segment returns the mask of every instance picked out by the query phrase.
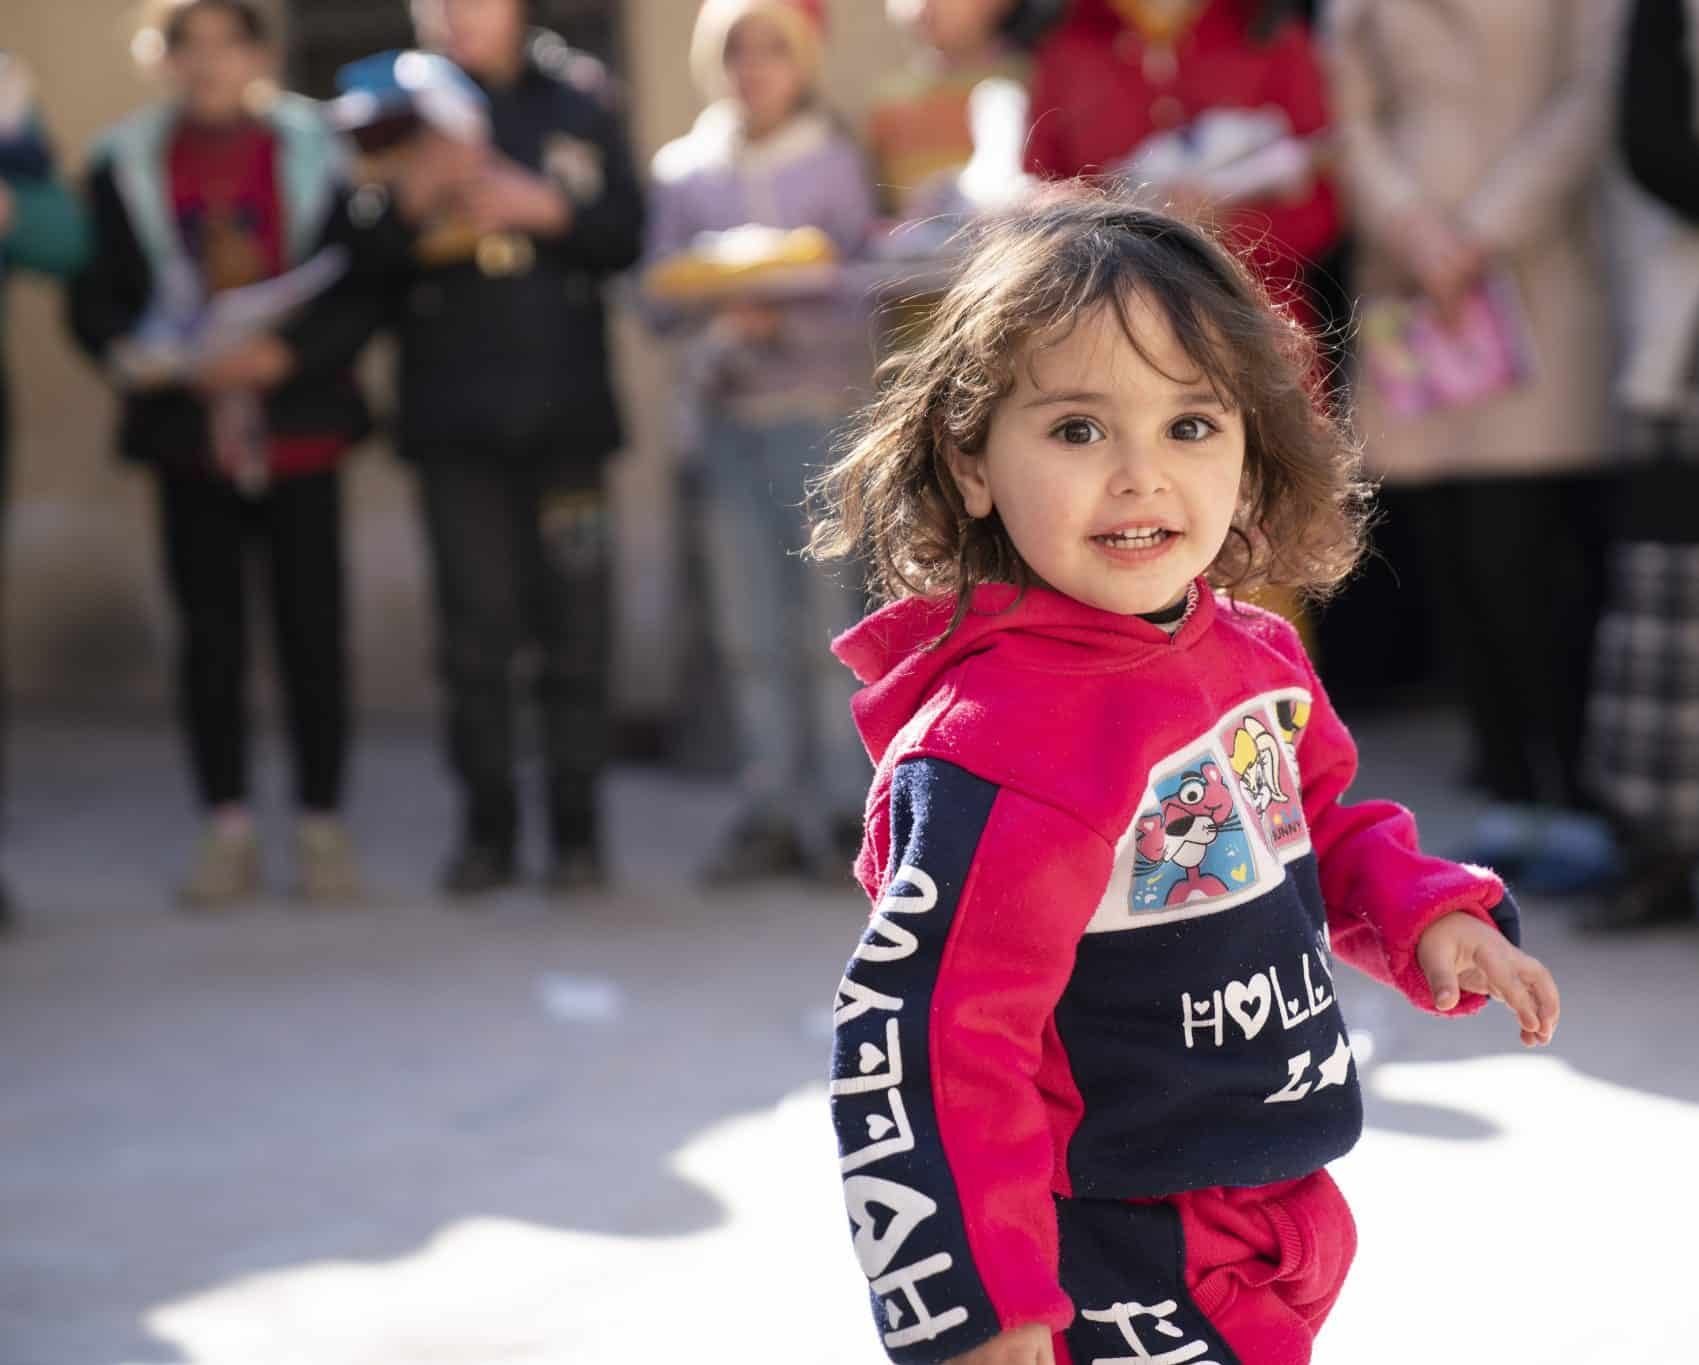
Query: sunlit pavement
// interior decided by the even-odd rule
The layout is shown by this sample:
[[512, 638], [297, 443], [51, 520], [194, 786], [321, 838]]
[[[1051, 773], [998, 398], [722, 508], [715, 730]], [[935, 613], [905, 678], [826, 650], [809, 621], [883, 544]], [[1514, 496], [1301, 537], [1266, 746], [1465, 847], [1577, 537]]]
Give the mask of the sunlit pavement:
[[[27, 916], [23, 934], [0, 946], [0, 1365], [684, 1365], [871, 1365], [882, 1360], [843, 1227], [822, 1086], [830, 992], [866, 911], [852, 896], [777, 884], [749, 894], [700, 895], [687, 878], [729, 813], [718, 788], [631, 769], [608, 783], [617, 891], [557, 906], [517, 891], [473, 915], [446, 907], [429, 891], [453, 812], [427, 736], [367, 736], [353, 815], [384, 903], [359, 913], [305, 912], [284, 898], [230, 917], [192, 919], [170, 910], [165, 892], [191, 839], [177, 752], [168, 735], [19, 722], [8, 774], [8, 874]], [[1699, 931], [1596, 944], [1571, 935], [1566, 907], [1530, 905], [1529, 940], [1560, 975], [1566, 1012], [1556, 1048], [1524, 1055], [1506, 1016], [1430, 1023], [1364, 982], [1347, 984], [1345, 1005], [1366, 1063], [1370, 1132], [1335, 1171], [1356, 1208], [1363, 1249], [1317, 1355], [1318, 1365], [1699, 1363], [1694, 1228], [1699, 1217]], [[1462, 760], [1451, 729], [1432, 722], [1363, 728], [1368, 789], [1410, 800], [1439, 848], [1465, 837], [1473, 808], [1445, 785]], [[271, 876], [284, 886], [288, 829], [277, 827]]]

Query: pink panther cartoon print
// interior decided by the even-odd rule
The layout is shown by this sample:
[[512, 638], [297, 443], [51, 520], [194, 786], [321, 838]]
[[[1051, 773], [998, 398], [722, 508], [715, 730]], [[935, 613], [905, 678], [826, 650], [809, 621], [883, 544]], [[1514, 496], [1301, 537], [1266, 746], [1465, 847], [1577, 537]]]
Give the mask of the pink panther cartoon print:
[[[1159, 904], [1170, 906], [1223, 896], [1235, 889], [1229, 880], [1242, 886], [1250, 872], [1250, 860], [1242, 836], [1242, 824], [1233, 793], [1215, 759], [1208, 756], [1182, 772], [1171, 791], [1158, 795], [1160, 809], [1140, 815], [1137, 826], [1134, 909]], [[1159, 903], [1156, 895], [1164, 881], [1169, 883]]]

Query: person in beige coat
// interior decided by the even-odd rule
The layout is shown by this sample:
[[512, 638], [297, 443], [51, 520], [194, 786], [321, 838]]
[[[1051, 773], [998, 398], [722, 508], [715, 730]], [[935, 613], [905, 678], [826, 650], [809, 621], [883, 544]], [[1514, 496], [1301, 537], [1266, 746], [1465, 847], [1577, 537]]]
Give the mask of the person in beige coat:
[[1502, 803], [1572, 806], [1583, 802], [1579, 750], [1602, 537], [1587, 509], [1591, 472], [1603, 463], [1610, 334], [1600, 258], [1591, 227], [1611, 113], [1619, 0], [1333, 0], [1325, 32], [1341, 178], [1359, 235], [1355, 290], [1361, 300], [1388, 294], [1429, 297], [1448, 316], [1490, 271], [1510, 276], [1518, 287], [1533, 344], [1532, 375], [1523, 385], [1499, 396], [1411, 419], [1393, 412], [1368, 380], [1358, 385], [1359, 424], [1370, 469], [1390, 486], [1423, 485], [1404, 500], [1424, 548], [1433, 612], [1445, 634], [1444, 653], [1464, 676], [1480, 785]]

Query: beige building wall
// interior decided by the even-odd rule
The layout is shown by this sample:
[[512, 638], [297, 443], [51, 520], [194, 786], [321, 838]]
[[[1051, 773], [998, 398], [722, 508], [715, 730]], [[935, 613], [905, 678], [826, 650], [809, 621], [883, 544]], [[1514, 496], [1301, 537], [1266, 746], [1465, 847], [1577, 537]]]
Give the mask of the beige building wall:
[[[22, 701], [68, 707], [159, 708], [167, 697], [172, 631], [159, 568], [151, 485], [145, 473], [121, 466], [111, 452], [113, 400], [65, 337], [57, 288], [19, 278], [11, 286], [6, 337], [14, 397], [13, 461], [5, 569], [6, 685]], [[613, 475], [620, 530], [618, 602], [622, 628], [614, 672], [623, 710], [635, 715], [663, 710], [674, 696], [673, 593], [676, 536], [665, 412], [666, 362], [630, 318], [617, 319], [619, 373], [632, 438]], [[367, 713], [425, 714], [434, 703], [428, 589], [410, 473], [378, 441], [351, 463], [346, 517], [359, 700]], [[91, 137], [149, 95], [127, 55], [133, 4], [115, 0], [0, 0], [0, 40], [36, 71], [44, 110], [65, 163], [75, 169]], [[644, 162], [661, 143], [687, 129], [698, 107], [685, 56], [697, 0], [627, 0], [625, 20], [634, 143]], [[900, 39], [884, 23], [880, 0], [834, 0], [827, 90], [836, 106], [856, 118], [874, 79], [900, 59]], [[268, 636], [261, 618], [253, 635], [261, 652]], [[373, 376], [381, 389], [383, 357], [376, 356]]]

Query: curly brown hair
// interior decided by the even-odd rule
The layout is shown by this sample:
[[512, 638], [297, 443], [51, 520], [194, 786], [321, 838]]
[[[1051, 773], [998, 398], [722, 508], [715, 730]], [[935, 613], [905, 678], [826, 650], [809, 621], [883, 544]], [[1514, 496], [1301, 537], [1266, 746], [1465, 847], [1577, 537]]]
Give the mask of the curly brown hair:
[[1275, 305], [1245, 265], [1204, 229], [1084, 187], [1054, 188], [1017, 213], [983, 227], [930, 320], [880, 366], [877, 396], [849, 426], [840, 459], [811, 483], [817, 513], [808, 552], [817, 559], [865, 557], [870, 589], [878, 599], [955, 595], [958, 624], [977, 585], [995, 581], [1027, 586], [1031, 577], [996, 513], [977, 521], [968, 515], [946, 459], [949, 445], [971, 455], [983, 451], [996, 405], [1011, 392], [1027, 345], [1065, 335], [1095, 308], [1112, 307], [1129, 342], [1139, 349], [1127, 311], [1136, 297], [1154, 307], [1225, 404], [1244, 415], [1246, 451], [1239, 501], [1227, 540], [1208, 572], [1209, 582], [1230, 594], [1281, 586], [1321, 598], [1349, 575], [1362, 553], [1370, 489], [1361, 476], [1360, 450], [1342, 416], [1318, 393], [1316, 344], [1304, 327]]

